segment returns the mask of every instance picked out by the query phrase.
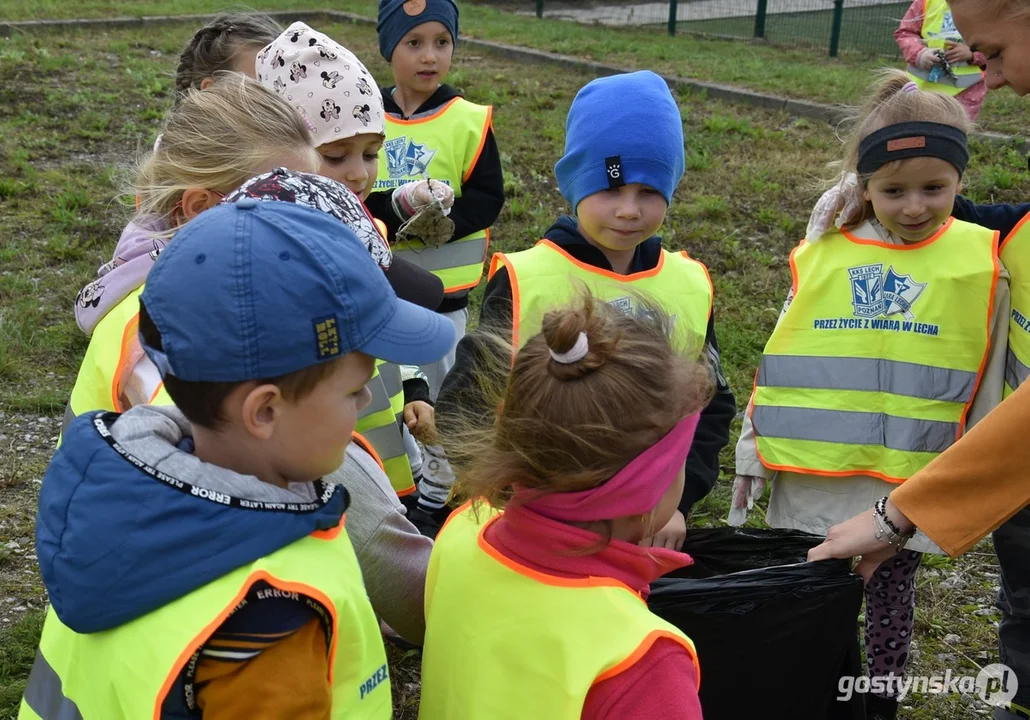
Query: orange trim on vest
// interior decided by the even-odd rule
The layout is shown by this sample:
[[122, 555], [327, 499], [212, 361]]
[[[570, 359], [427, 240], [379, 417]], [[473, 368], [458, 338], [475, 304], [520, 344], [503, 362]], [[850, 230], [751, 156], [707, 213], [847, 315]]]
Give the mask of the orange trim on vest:
[[155, 390], [149, 399], [147, 404], [153, 404], [154, 400], [157, 398], [161, 391], [164, 387], [164, 382], [162, 381], [158, 383], [158, 384]]
[[423, 123], [434, 119], [445, 113], [451, 107], [457, 102], [463, 98], [455, 97], [439, 108], [436, 112], [419, 118], [414, 120], [397, 118], [391, 115], [387, 115], [387, 122], [395, 123], [401, 125], [414, 125]]
[[682, 638], [672, 633], [662, 630], [655, 630], [649, 634], [631, 654], [617, 665], [598, 676], [594, 681], [594, 685], [609, 679], [627, 670], [640, 661], [643, 657], [659, 639], [666, 638], [674, 641], [681, 645], [690, 655], [696, 671], [696, 682], [699, 689], [701, 680], [700, 665], [695, 650]]
[[622, 282], [630, 282], [655, 276], [659, 274], [664, 267], [665, 252], [659, 254], [659, 259], [655, 267], [651, 269], [634, 273], [623, 275], [596, 267], [588, 264], [575, 258], [552, 241], [547, 239], [542, 239], [537, 244], [545, 244], [560, 254], [571, 263], [583, 270], [604, 277]]
[[856, 237], [849, 231], [845, 229], [841, 229], [841, 233], [850, 241], [860, 245], [866, 245], [878, 247], [895, 251], [909, 251], [923, 248], [931, 244], [940, 238], [950, 228], [954, 221], [954, 217], [949, 217], [942, 227], [933, 235], [925, 240], [914, 244], [909, 244], [897, 245], [876, 240], [868, 240]]
[[314, 531], [309, 535], [313, 538], [321, 540], [334, 540], [345, 529], [346, 515], [342, 514], [339, 522], [335, 527], [324, 530], [318, 530]]
[[[482, 270], [480, 270], [480, 277], [474, 281], [463, 285], [445, 287], [445, 293], [453, 293], [474, 288], [481, 282]], [[485, 243], [483, 259], [480, 263], [482, 265], [485, 261], [489, 250], [491, 233], [489, 228], [484, 229], [485, 237]]]
[[463, 174], [462, 179], [463, 184], [467, 181], [478, 161], [485, 145], [487, 130], [491, 127], [492, 119], [492, 106], [487, 106], [487, 111], [485, 123], [481, 131], [481, 135], [478, 147], [467, 171]]
[[[1000, 273], [1001, 266], [1000, 262], [999, 231], [994, 231], [992, 245], [993, 254], [992, 258], [994, 270], [987, 311], [985, 330], [987, 337], [987, 348], [979, 368], [973, 391], [972, 398], [975, 399], [983, 379], [985, 368], [989, 360], [991, 344], [991, 324], [995, 303], [995, 295]], [[968, 416], [973, 404], [972, 399], [964, 408], [960, 419], [956, 442], [965, 433]]]
[[135, 341], [139, 325], [139, 313], [137, 312], [128, 322], [123, 331], [119, 359], [113, 374], [111, 389], [112, 406], [116, 412], [124, 412], [128, 410], [123, 405], [120, 399], [120, 391], [122, 376], [126, 371], [132, 344]]
[[364, 436], [354, 430], [352, 433], [352, 441], [356, 443], [362, 449], [373, 458], [379, 467], [385, 472], [385, 466], [379, 455], [371, 444]]
[[[161, 720], [163, 702], [182, 670], [194, 654], [228, 617], [257, 581], [262, 580], [282, 591], [297, 592], [322, 603], [332, 618], [332, 636], [328, 655], [329, 659], [328, 682], [332, 687], [335, 653], [338, 631], [338, 618], [333, 603], [320, 591], [305, 584], [283, 581], [262, 570], [251, 574], [232, 601], [206, 626], [196, 636], [178, 656], [160, 690], [154, 706], [153, 720]], [[341, 518], [340, 528], [344, 524]]]
[[695, 261], [686, 250], [678, 251], [683, 257], [700, 265], [704, 272], [710, 289], [709, 309], [707, 317], [710, 321], [714, 308], [714, 293], [715, 295], [714, 284], [711, 278], [710, 273], [706, 265], [699, 261]]
[[485, 531], [502, 516], [497, 515], [486, 522], [478, 533], [477, 540], [479, 547], [492, 558], [503, 565], [523, 576], [548, 586], [577, 588], [590, 587], [609, 587], [619, 589], [624, 589], [646, 605], [645, 601], [627, 585], [612, 578], [604, 578], [592, 576], [584, 578], [567, 578], [550, 575], [525, 566], [505, 556], [488, 543], [485, 538]]
[[999, 254], [1004, 251], [1005, 247], [1009, 241], [1013, 239], [1026, 223], [1030, 221], [1030, 212], [1020, 220], [1001, 243], [999, 250]]
[[488, 273], [488, 282], [492, 279], [501, 263], [508, 269], [508, 277], [512, 294], [512, 363], [517, 354], [519, 346], [520, 325], [521, 309], [520, 311], [521, 297], [517, 274], [513, 272], [513, 268], [507, 261], [507, 257], [503, 252], [498, 252], [492, 257]]

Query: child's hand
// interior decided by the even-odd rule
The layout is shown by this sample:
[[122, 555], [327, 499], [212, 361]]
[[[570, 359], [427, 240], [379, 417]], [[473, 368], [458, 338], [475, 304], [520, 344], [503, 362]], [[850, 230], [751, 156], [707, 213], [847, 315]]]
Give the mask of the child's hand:
[[404, 405], [403, 415], [405, 424], [414, 436], [420, 440], [435, 433], [435, 411], [432, 405], [423, 401], [415, 401]]
[[684, 515], [677, 509], [667, 524], [654, 535], [639, 542], [639, 546], [665, 548], [679, 551], [684, 543], [686, 535], [686, 524]]
[[916, 65], [923, 70], [929, 70], [941, 62], [941, 57], [937, 54], [938, 51], [930, 48], [924, 48], [920, 53], [917, 59]]
[[806, 232], [806, 239], [811, 243], [817, 242], [832, 226], [840, 228], [853, 222], [860, 214], [865, 205], [862, 189], [855, 173], [847, 173], [841, 176], [840, 181], [824, 193], [817, 202], [810, 217]]
[[971, 62], [973, 58], [973, 53], [967, 45], [959, 43], [950, 44], [945, 53], [945, 58], [948, 63]]
[[762, 497], [766, 484], [766, 480], [760, 477], [737, 475], [733, 483], [732, 491], [731, 507], [727, 521], [730, 526], [738, 527], [744, 524], [748, 511], [753, 509], [755, 501]]
[[444, 216], [448, 215], [454, 201], [454, 192], [449, 185], [440, 181], [428, 180], [423, 180], [403, 185], [393, 192], [392, 200], [394, 209], [400, 219], [406, 220], [412, 217], [420, 210], [431, 205], [435, 201], [439, 202]]

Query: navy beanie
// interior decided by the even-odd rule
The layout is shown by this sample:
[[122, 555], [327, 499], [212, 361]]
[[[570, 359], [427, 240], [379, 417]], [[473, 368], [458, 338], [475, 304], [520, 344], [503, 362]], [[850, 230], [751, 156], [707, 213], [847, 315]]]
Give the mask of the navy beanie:
[[639, 182], [660, 192], [669, 205], [676, 187], [684, 172], [684, 138], [680, 111], [665, 81], [653, 72], [640, 71], [596, 79], [582, 88], [575, 97], [567, 117], [565, 154], [556, 164], [554, 172], [561, 192], [575, 213], [580, 200], [603, 190]]
[[454, 0], [379, 0], [378, 20], [377, 25], [379, 48], [382, 56], [389, 62], [396, 47], [404, 36], [415, 27], [428, 22], [437, 21], [444, 25], [450, 33], [453, 41], [458, 42], [458, 9]]

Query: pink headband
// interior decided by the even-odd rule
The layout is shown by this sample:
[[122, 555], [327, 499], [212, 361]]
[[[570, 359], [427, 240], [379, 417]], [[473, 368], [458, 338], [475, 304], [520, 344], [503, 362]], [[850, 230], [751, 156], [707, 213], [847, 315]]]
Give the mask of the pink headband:
[[[585, 491], [547, 494], [526, 501], [525, 507], [552, 520], [566, 522], [591, 522], [648, 513], [657, 506], [661, 498], [673, 483], [686, 460], [699, 420], [699, 413], [683, 419], [659, 441], [636, 457], [613, 477], [603, 484]], [[516, 496], [536, 492], [530, 489], [516, 487]]]

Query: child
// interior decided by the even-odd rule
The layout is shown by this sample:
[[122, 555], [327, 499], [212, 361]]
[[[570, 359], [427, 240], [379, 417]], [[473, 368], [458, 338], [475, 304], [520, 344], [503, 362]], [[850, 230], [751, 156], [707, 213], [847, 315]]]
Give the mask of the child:
[[176, 94], [175, 101], [177, 105], [183, 100], [191, 89], [207, 89], [220, 72], [233, 71], [253, 76], [256, 54], [282, 31], [279, 25], [270, 17], [257, 13], [226, 13], [216, 17], [208, 24], [195, 33], [180, 55], [176, 73]]
[[145, 351], [163, 375], [175, 408], [137, 407], [122, 416], [97, 412], [74, 420], [46, 475], [41, 492], [37, 547], [51, 605], [21, 717], [142, 718], [200, 714], [213, 717], [392, 717], [385, 652], [344, 525], [347, 492], [320, 479], [340, 466], [360, 409], [368, 403], [374, 355], [402, 363], [429, 362], [453, 343], [453, 330], [432, 312], [398, 300], [362, 244], [335, 219], [312, 209], [248, 198], [210, 210], [181, 230], [156, 263], [140, 302], [140, 333]]
[[965, 44], [954, 23], [951, 11], [946, 0], [914, 0], [894, 34], [897, 43], [908, 64], [908, 72], [911, 80], [924, 90], [945, 93], [956, 97], [966, 110], [971, 121], [977, 119], [987, 90], [982, 68], [986, 66], [986, 59], [982, 53], [975, 53]]
[[[406, 641], [421, 646], [424, 635], [424, 587], [432, 541], [422, 535], [408, 520], [377, 450], [370, 442], [367, 448], [353, 442], [347, 449], [348, 462], [326, 480], [346, 487], [353, 499], [353, 510], [348, 517], [348, 532], [361, 568], [367, 593], [377, 615]], [[382, 244], [389, 261], [389, 250], [357, 196], [338, 183], [322, 176], [290, 172], [280, 168], [272, 172], [250, 179], [222, 202], [237, 202], [244, 198], [292, 203], [316, 209], [337, 218], [370, 249]], [[383, 384], [376, 385], [374, 376], [368, 385], [374, 399], [359, 415], [358, 428], [369, 415], [368, 410], [385, 397]], [[383, 258], [373, 249], [370, 254], [382, 269]], [[368, 440], [367, 435], [358, 435], [355, 439]]]
[[692, 562], [688, 556], [667, 548], [641, 548], [637, 544], [667, 524], [676, 509], [684, 481], [684, 463], [711, 385], [706, 367], [687, 359], [670, 340], [672, 322], [658, 307], [636, 298], [642, 313], [636, 318], [588, 294], [579, 308], [546, 312], [539, 332], [522, 342], [500, 401], [496, 423], [460, 444], [460, 490], [474, 500], [449, 518], [432, 552], [426, 594], [427, 626], [419, 717], [426, 720], [470, 718], [632, 718], [701, 719], [698, 691], [699, 669], [692, 642], [679, 630], [651, 614], [642, 600], [652, 579]]
[[[373, 215], [385, 221], [396, 254], [435, 272], [443, 281], [447, 295], [438, 310], [453, 321], [460, 337], [464, 334], [468, 316], [468, 294], [481, 280], [491, 224], [496, 221], [505, 200], [500, 158], [492, 128], [492, 108], [469, 103], [453, 88], [443, 83], [449, 70], [458, 34], [458, 9], [453, 0], [379, 0], [378, 28], [380, 53], [390, 63], [396, 85], [383, 90], [386, 114], [386, 141], [380, 153], [386, 176], [376, 182], [367, 202]], [[436, 198], [445, 208], [452, 199], [440, 186], [448, 186], [454, 199], [448, 216], [455, 227], [443, 246], [406, 239], [396, 242], [399, 227]], [[437, 398], [443, 379], [455, 361], [453, 351], [437, 364], [425, 368], [433, 401]], [[433, 184], [416, 182], [432, 178]]]
[[[382, 96], [371, 74], [349, 50], [299, 21], [288, 28], [256, 56], [256, 79], [294, 105], [310, 128], [321, 160], [320, 173], [347, 186], [363, 200], [369, 195], [378, 173], [378, 154], [386, 135]], [[414, 495], [421, 474], [422, 456], [410, 434], [409, 428], [421, 432], [434, 426], [429, 384], [416, 370], [381, 364], [377, 367], [386, 386], [386, 395], [376, 401], [358, 427], [366, 435], [379, 452], [396, 491], [403, 497]], [[395, 257], [389, 271], [396, 293], [409, 300], [412, 293], [431, 300], [434, 304], [418, 303], [435, 310], [443, 298], [443, 283], [418, 265]], [[377, 223], [385, 237], [385, 229], [381, 222]]]
[[279, 166], [310, 172], [318, 169], [318, 158], [312, 147], [310, 133], [290, 106], [256, 83], [235, 75], [211, 84], [205, 92], [191, 91], [167, 117], [162, 132], [162, 140], [137, 170], [136, 188], [139, 204], [138, 212], [122, 233], [111, 261], [99, 267], [98, 277], [79, 291], [75, 308], [78, 325], [91, 339], [77, 377], [65, 416], [65, 427], [77, 414], [98, 409], [118, 411], [159, 399], [167, 404], [156, 368], [146, 359], [137, 341], [138, 299], [150, 269], [175, 229], [215, 204], [246, 179]]
[[[693, 505], [709, 492], [719, 474], [719, 453], [728, 441], [730, 424], [736, 413], [734, 398], [719, 369], [710, 279], [703, 265], [682, 252], [668, 252], [657, 235], [685, 166], [680, 111], [665, 82], [652, 72], [639, 72], [593, 80], [578, 93], [567, 116], [566, 153], [554, 168], [558, 184], [575, 217], [561, 216], [533, 249], [493, 257], [479, 325], [510, 337], [517, 348], [538, 330], [544, 313], [565, 304], [575, 291], [575, 283], [586, 283], [598, 296], [632, 314], [640, 314], [631, 296], [638, 291], [648, 292], [675, 321], [676, 334], [699, 349], [704, 337], [704, 353], [716, 370], [718, 392], [702, 412], [698, 431], [686, 464], [686, 486], [678, 511], [652, 541], [677, 548], [685, 535], [685, 519]], [[472, 337], [460, 346], [456, 365], [446, 382], [438, 404], [438, 423], [446, 436], [448, 417], [469, 406], [487, 408], [477, 393], [474, 368], [482, 354]], [[430, 524], [442, 515], [449, 487], [443, 460], [431, 455], [415, 524]]]
[[[805, 240], [791, 255], [794, 285], [763, 356], [739, 443], [733, 505], [738, 511], [773, 478], [767, 523], [819, 534], [872, 504], [929, 462], [1000, 402], [1006, 361], [1005, 344], [1009, 301], [1007, 274], [998, 262], [997, 233], [949, 217], [968, 158], [965, 136], [970, 124], [963, 107], [951, 96], [920, 91], [902, 72], [888, 72], [856, 125], [846, 151], [844, 171], [856, 172], [866, 206], [853, 224], [816, 242]], [[894, 718], [913, 628], [915, 575], [923, 552], [941, 552], [925, 535], [908, 539], [885, 524], [880, 530], [900, 552], [878, 570], [866, 591], [866, 654], [870, 677], [894, 678], [886, 693], [867, 697], [867, 718]]]

